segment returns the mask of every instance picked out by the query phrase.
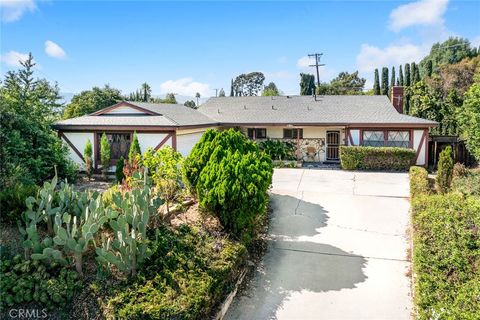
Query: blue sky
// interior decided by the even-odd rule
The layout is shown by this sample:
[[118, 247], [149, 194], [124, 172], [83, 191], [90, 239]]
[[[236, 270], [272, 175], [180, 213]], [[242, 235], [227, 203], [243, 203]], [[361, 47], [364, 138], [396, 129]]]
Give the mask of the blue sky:
[[226, 2], [97, 1], [59, 1], [1, 0], [1, 74], [16, 68], [19, 60], [28, 52], [32, 52], [38, 65], [38, 76], [58, 82], [62, 92], [77, 92], [107, 83], [127, 93], [137, 89], [143, 81], [151, 84], [154, 95], [173, 92], [183, 95], [192, 95], [198, 91], [204, 98], [215, 94], [215, 88], [223, 88], [229, 94], [230, 80], [240, 73], [258, 71], [265, 72], [266, 82], [274, 81], [285, 94], [299, 94], [299, 72], [313, 72], [305, 55], [315, 52], [323, 52], [323, 62], [327, 65], [321, 69], [321, 80], [327, 81], [342, 71], [358, 71], [368, 79], [367, 87], [371, 86], [373, 68], [421, 60], [433, 43], [454, 36], [466, 37], [476, 45], [480, 45], [480, 1], [420, 0], [414, 1], [256, 2]]

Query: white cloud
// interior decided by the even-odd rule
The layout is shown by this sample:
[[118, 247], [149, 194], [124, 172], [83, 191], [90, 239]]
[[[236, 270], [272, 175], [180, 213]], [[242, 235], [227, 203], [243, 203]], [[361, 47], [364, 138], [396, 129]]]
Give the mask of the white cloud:
[[288, 71], [278, 71], [274, 72], [266, 72], [264, 73], [266, 77], [266, 78], [273, 79], [291, 79], [296, 77], [299, 75]]
[[9, 51], [8, 53], [1, 55], [1, 61], [3, 61], [6, 65], [15, 67], [19, 67], [21, 66], [20, 61], [24, 61], [28, 59], [28, 54], [26, 53], [22, 53], [15, 51]]
[[389, 24], [391, 29], [397, 32], [408, 27], [418, 25], [443, 25], [443, 16], [447, 8], [448, 2], [450, 0], [418, 0], [418, 1], [398, 6], [390, 14], [390, 19]]
[[12, 22], [20, 19], [23, 14], [28, 11], [32, 12], [36, 10], [36, 3], [32, 0], [0, 0], [1, 16], [1, 20], [5, 22]]
[[176, 80], [169, 80], [164, 82], [160, 84], [160, 89], [162, 94], [167, 93], [173, 93], [181, 95], [190, 96], [195, 96], [196, 92], [198, 92], [204, 97], [211, 96], [212, 92], [209, 85], [207, 84], [193, 81], [193, 78], [189, 77], [185, 77], [187, 78], [183, 78]]
[[419, 61], [428, 51], [428, 47], [424, 46], [418, 46], [411, 44], [393, 45], [383, 48], [372, 46], [368, 44], [362, 44], [361, 50], [357, 57], [357, 66], [360, 71], [366, 72], [370, 72], [377, 68], [384, 66], [389, 66], [403, 64], [409, 62]]
[[50, 40], [46, 40], [48, 41], [45, 41], [45, 52], [48, 56], [61, 59], [66, 58], [66, 54], [64, 50], [57, 44], [54, 42]]
[[305, 68], [309, 68], [309, 65], [313, 64], [312, 58], [311, 58], [307, 56], [303, 56], [297, 60], [297, 65], [298, 67], [303, 69]]
[[470, 40], [472, 46], [475, 47], [479, 47], [480, 45], [480, 35], [478, 36], [477, 36], [472, 39], [471, 38], [471, 42]]

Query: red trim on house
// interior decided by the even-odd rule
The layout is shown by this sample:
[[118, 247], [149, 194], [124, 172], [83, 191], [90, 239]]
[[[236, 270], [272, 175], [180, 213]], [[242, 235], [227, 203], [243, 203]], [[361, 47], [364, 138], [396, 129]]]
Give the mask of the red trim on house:
[[102, 109], [90, 114], [90, 115], [95, 116], [102, 115], [121, 106], [127, 106], [150, 115], [161, 115], [157, 113], [138, 106], [128, 102], [124, 101], [123, 101], [108, 107]]
[[427, 130], [424, 130], [422, 136], [420, 140], [419, 145], [416, 151], [415, 163], [417, 163], [418, 158], [422, 147], [422, 144], [425, 148], [425, 143], [427, 135]]
[[82, 154], [81, 153], [74, 145], [63, 133], [64, 132], [59, 132], [59, 135], [70, 147], [80, 158], [84, 163], [85, 161]]
[[428, 141], [429, 139], [428, 134], [429, 134], [428, 130], [424, 130], [425, 138], [425, 146], [424, 144], [425, 152], [425, 162], [424, 166], [427, 167], [428, 167], [428, 160], [429, 156], [428, 149]]
[[172, 132], [172, 147], [176, 152], [177, 150], [177, 136], [175, 131], [173, 134]]
[[172, 139], [173, 133], [168, 133], [160, 142], [154, 149], [156, 151], [160, 149], [171, 137]]

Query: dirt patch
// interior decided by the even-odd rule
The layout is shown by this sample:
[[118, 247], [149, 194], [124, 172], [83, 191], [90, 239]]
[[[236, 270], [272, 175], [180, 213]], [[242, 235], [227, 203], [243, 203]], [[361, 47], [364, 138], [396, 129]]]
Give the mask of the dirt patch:
[[80, 177], [74, 185], [75, 190], [80, 191], [96, 191], [102, 193], [113, 185], [113, 181], [106, 181], [99, 177], [95, 176], [89, 180], [85, 177]]
[[9, 253], [13, 256], [17, 254], [21, 254], [24, 252], [22, 244], [23, 240], [18, 228], [18, 226], [14, 225], [5, 224], [1, 223], [0, 226], [0, 245], [6, 247]]
[[210, 233], [218, 233], [222, 231], [222, 227], [218, 219], [212, 215], [205, 212], [200, 209], [198, 203], [193, 203], [187, 210], [176, 215], [170, 220], [170, 224], [174, 227], [177, 227], [183, 224], [199, 227]]

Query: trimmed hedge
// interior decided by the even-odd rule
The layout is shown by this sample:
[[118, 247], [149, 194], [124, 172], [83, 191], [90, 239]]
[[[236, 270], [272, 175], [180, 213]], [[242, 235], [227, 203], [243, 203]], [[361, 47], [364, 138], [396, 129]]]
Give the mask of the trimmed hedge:
[[410, 185], [410, 193], [411, 199], [419, 195], [426, 194], [430, 194], [431, 191], [428, 179], [428, 173], [425, 168], [416, 166], [412, 166], [409, 171]]
[[342, 168], [346, 170], [385, 170], [404, 171], [408, 170], [410, 166], [414, 164], [416, 153], [413, 149], [390, 147], [376, 147], [354, 146], [340, 146], [340, 156]]
[[414, 237], [413, 265], [416, 276], [415, 281], [415, 302], [419, 319], [477, 319], [480, 312], [480, 274], [479, 270], [480, 262], [480, 197], [466, 197], [456, 194], [447, 194], [445, 195], [422, 195], [415, 198], [412, 202]]

